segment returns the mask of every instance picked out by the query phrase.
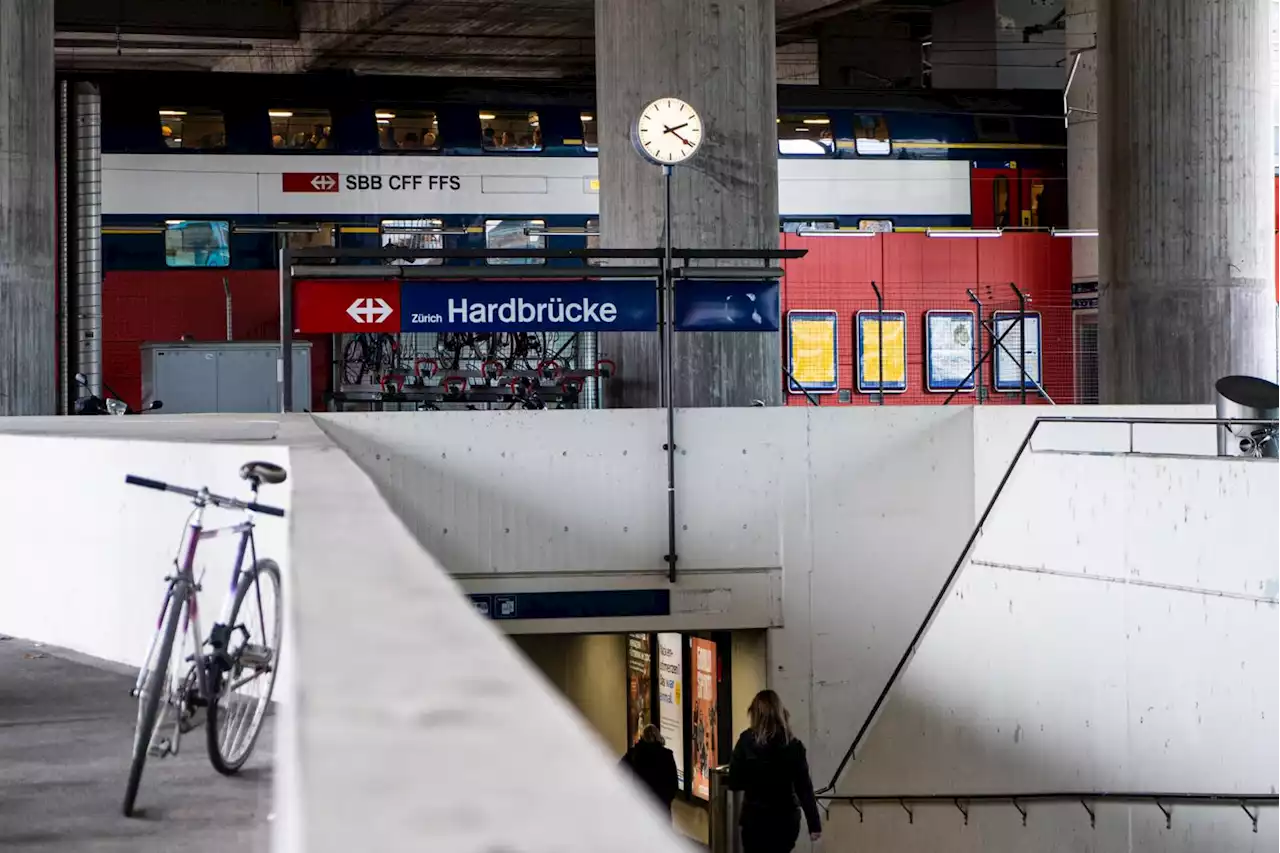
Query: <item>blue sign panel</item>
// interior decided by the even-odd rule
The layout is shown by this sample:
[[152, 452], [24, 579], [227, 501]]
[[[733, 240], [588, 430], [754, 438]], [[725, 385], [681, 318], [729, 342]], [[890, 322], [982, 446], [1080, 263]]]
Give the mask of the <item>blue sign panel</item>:
[[495, 595], [475, 594], [468, 596], [482, 616], [493, 619], [541, 619], [649, 617], [670, 615], [670, 591], [666, 589], [642, 590], [570, 591], [500, 594]]
[[401, 330], [407, 332], [589, 331], [654, 331], [657, 327], [656, 284], [646, 280], [575, 281], [495, 281], [404, 283], [401, 292]]
[[674, 326], [677, 331], [720, 331], [771, 332], [779, 330], [779, 283], [773, 279], [741, 280], [717, 280], [679, 279], [675, 286]]

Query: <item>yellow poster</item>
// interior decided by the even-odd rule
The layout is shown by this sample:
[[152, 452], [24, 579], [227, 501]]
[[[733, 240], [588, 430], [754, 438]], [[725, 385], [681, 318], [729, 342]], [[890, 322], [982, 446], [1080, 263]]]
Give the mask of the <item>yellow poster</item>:
[[804, 389], [812, 391], [830, 391], [835, 389], [837, 384], [837, 316], [835, 312], [821, 311], [793, 311], [788, 314], [789, 368], [791, 375], [789, 386], [792, 393], [799, 393]]
[[[904, 312], [860, 312], [858, 316], [858, 337], [860, 362], [859, 391], [874, 391], [880, 389], [881, 375], [881, 358], [883, 358], [883, 382], [885, 391], [905, 391], [907, 384], [906, 317]], [[883, 328], [883, 348], [879, 338]]]

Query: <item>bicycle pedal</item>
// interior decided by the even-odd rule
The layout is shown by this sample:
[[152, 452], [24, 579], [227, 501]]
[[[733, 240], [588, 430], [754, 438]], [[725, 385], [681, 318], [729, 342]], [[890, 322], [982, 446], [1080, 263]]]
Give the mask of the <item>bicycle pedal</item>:
[[269, 647], [253, 644], [246, 644], [241, 649], [237, 657], [238, 662], [243, 666], [261, 670], [265, 670], [273, 659], [273, 652]]
[[163, 758], [173, 752], [171, 739], [165, 738], [149, 746], [148, 755], [155, 758]]

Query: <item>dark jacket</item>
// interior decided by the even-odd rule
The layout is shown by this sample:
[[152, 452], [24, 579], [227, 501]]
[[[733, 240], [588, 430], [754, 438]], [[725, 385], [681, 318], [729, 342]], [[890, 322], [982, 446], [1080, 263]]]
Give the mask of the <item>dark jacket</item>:
[[669, 809], [677, 791], [677, 771], [674, 756], [671, 750], [660, 744], [646, 741], [638, 741], [621, 760], [621, 765], [628, 766], [653, 793], [663, 807]]
[[799, 828], [798, 811], [802, 810], [810, 833], [821, 832], [821, 824], [804, 745], [797, 739], [787, 740], [781, 735], [761, 744], [749, 729], [741, 734], [731, 756], [728, 785], [731, 789], [743, 791], [740, 822], [745, 826], [787, 821]]

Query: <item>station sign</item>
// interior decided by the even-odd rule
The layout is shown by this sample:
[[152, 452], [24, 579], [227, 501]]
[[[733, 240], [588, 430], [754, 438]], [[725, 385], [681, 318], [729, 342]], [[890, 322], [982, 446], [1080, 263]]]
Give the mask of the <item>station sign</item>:
[[572, 281], [513, 281], [421, 282], [405, 283], [400, 295], [401, 329], [407, 332], [475, 332], [542, 331], [584, 332], [615, 331], [654, 331], [658, 324], [656, 286], [652, 280]]
[[402, 331], [400, 283], [392, 281], [347, 280], [305, 280], [296, 282], [294, 296], [294, 318], [295, 332], [303, 334], [368, 333], [396, 333]]
[[773, 279], [727, 280], [679, 279], [675, 284], [674, 305], [674, 324], [676, 331], [716, 331], [771, 332], [780, 330], [779, 282]]

